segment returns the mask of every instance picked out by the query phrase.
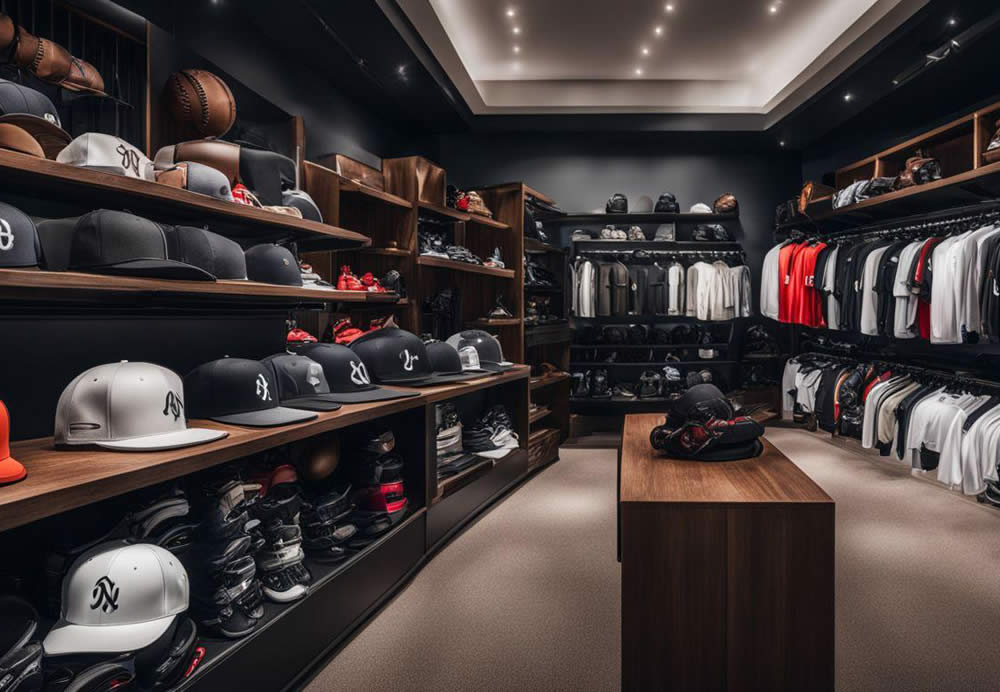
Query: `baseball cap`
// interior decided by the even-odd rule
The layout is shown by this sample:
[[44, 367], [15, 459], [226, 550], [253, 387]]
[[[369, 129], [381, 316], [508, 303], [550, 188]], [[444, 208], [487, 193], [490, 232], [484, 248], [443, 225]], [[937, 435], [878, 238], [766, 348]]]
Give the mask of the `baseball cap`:
[[147, 647], [162, 636], [189, 606], [189, 580], [185, 569], [178, 558], [164, 548], [148, 543], [131, 544], [124, 541], [111, 541], [97, 546], [82, 554], [71, 566], [62, 583], [61, 617], [42, 642], [45, 656], [90, 653], [122, 653]]
[[0, 202], [0, 268], [12, 268], [35, 267], [40, 266], [41, 248], [36, 226], [32, 219], [16, 208], [8, 204]]
[[690, 213], [697, 213], [712, 214], [712, 209], [707, 204], [698, 202], [694, 204], [690, 209]]
[[367, 367], [360, 357], [349, 348], [339, 344], [313, 343], [302, 346], [299, 353], [320, 364], [322, 368], [331, 391], [331, 398], [341, 403], [361, 403], [419, 396], [417, 392], [387, 389], [371, 384], [371, 380]]
[[282, 205], [299, 209], [305, 219], [323, 223], [322, 215], [316, 203], [308, 193], [302, 190], [296, 189], [282, 191]]
[[223, 438], [229, 433], [216, 430], [187, 427], [182, 383], [180, 377], [171, 370], [151, 363], [122, 361], [91, 368], [79, 375], [65, 388], [58, 401], [55, 419], [55, 443], [61, 445], [79, 445], [92, 444], [111, 449], [127, 451], [154, 451], [186, 447]]
[[256, 360], [226, 357], [202, 365], [196, 368], [184, 378], [184, 387], [191, 417], [206, 418], [228, 424], [262, 427], [270, 427], [302, 422], [315, 419], [317, 414], [280, 406], [272, 374], [267, 366]]
[[45, 153], [39, 142], [28, 132], [20, 126], [10, 123], [0, 123], [0, 149], [9, 151], [41, 159], [45, 158]]
[[420, 338], [409, 332], [396, 327], [387, 327], [366, 334], [353, 341], [350, 346], [351, 350], [360, 357], [376, 382], [384, 384], [396, 384], [410, 386], [430, 386], [472, 379], [476, 375], [460, 374], [436, 374], [432, 369], [426, 347]]
[[[471, 362], [467, 354], [465, 362], [455, 348], [446, 342], [435, 341], [425, 344], [429, 359], [431, 369], [440, 374], [460, 374], [464, 372], [474, 372], [481, 375], [488, 373], [479, 366], [477, 352], [475, 360], [475, 367], [471, 367]], [[464, 366], [466, 361], [470, 364], [468, 368]]]
[[243, 249], [237, 242], [205, 229], [187, 226], [165, 226], [163, 230], [167, 243], [167, 258], [196, 267], [219, 279], [247, 280], [246, 262]]
[[313, 411], [333, 411], [342, 407], [332, 396], [322, 366], [306, 356], [286, 354], [271, 355], [261, 362], [270, 369], [277, 387], [279, 402], [288, 407]]
[[83, 168], [87, 168], [134, 178], [155, 181], [153, 163], [140, 150], [123, 139], [105, 134], [92, 132], [77, 137], [58, 153], [56, 160], [61, 163]]
[[457, 333], [448, 338], [447, 343], [459, 351], [467, 347], [474, 347], [478, 354], [481, 368], [496, 372], [503, 372], [512, 368], [514, 364], [504, 359], [500, 342], [492, 335], [482, 330], [466, 330]]
[[215, 276], [196, 266], [168, 258], [167, 242], [163, 227], [147, 219], [125, 212], [106, 210], [96, 210], [76, 219], [72, 236], [68, 265], [69, 269], [95, 273], [118, 274], [158, 278], [214, 281]]
[[253, 281], [281, 285], [302, 286], [302, 277], [296, 258], [287, 248], [273, 244], [258, 244], [245, 251], [245, 258], [248, 278]]
[[213, 197], [224, 201], [233, 202], [232, 190], [227, 176], [220, 171], [207, 165], [195, 162], [180, 162], [165, 170], [155, 171], [155, 180], [160, 183]]
[[24, 466], [11, 456], [9, 445], [10, 431], [10, 422], [8, 410], [2, 401], [0, 401], [0, 484], [12, 483], [24, 479], [27, 474]]
[[22, 128], [38, 141], [42, 148], [46, 158], [54, 159], [61, 150], [71, 142], [70, 134], [62, 129], [59, 115], [52, 101], [43, 93], [12, 81], [0, 79], [0, 123], [8, 123]]

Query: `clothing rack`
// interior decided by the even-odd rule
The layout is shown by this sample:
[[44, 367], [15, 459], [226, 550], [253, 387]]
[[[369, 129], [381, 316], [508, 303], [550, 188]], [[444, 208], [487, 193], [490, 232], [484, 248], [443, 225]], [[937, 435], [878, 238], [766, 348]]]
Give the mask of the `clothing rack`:
[[983, 393], [987, 392], [1000, 394], [1000, 382], [966, 375], [960, 375], [947, 371], [902, 363], [876, 358], [850, 357], [813, 351], [802, 354], [802, 356], [814, 356], [830, 361], [854, 365], [861, 363], [870, 363], [903, 374], [909, 375], [926, 384], [953, 385], [958, 385], [976, 393]]
[[976, 204], [902, 218], [874, 225], [859, 227], [846, 231], [840, 231], [828, 234], [810, 234], [806, 233], [796, 234], [803, 239], [814, 239], [818, 241], [827, 242], [846, 239], [861, 239], [893, 235], [903, 235], [910, 234], [916, 236], [927, 234], [937, 229], [966, 224], [983, 224], [989, 221], [1000, 220], [1000, 198]]
[[603, 256], [625, 258], [633, 260], [679, 257], [727, 258], [736, 259], [741, 263], [745, 263], [745, 253], [742, 249], [736, 250], [646, 250], [642, 249], [632, 250], [592, 249], [579, 249], [575, 252], [577, 257], [586, 256]]

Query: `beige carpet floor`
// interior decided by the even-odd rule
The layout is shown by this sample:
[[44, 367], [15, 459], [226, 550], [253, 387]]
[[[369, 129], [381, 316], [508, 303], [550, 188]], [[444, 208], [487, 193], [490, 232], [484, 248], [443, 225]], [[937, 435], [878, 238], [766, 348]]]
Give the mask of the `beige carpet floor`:
[[[620, 573], [615, 557], [615, 450], [573, 448], [562, 451], [562, 460], [532, 479], [438, 554], [390, 604], [322, 670], [307, 688], [311, 692], [362, 690], [366, 692], [544, 690], [606, 691], [619, 689]], [[899, 690], [1000, 690], [1000, 514], [909, 476], [906, 469], [845, 450], [800, 429], [769, 428], [768, 437], [837, 501], [837, 686], [840, 691]]]

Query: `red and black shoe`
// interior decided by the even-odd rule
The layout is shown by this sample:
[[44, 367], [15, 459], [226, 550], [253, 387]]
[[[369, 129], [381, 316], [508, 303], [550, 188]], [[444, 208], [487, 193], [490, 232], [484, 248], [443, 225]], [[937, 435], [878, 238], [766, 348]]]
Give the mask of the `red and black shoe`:
[[337, 290], [356, 291], [361, 291], [366, 290], [359, 279], [352, 273], [349, 265], [343, 265], [341, 268], [341, 273], [338, 279], [337, 286]]
[[370, 272], [367, 272], [361, 277], [360, 282], [367, 292], [378, 293], [386, 293], [387, 291], [380, 283], [378, 279]]

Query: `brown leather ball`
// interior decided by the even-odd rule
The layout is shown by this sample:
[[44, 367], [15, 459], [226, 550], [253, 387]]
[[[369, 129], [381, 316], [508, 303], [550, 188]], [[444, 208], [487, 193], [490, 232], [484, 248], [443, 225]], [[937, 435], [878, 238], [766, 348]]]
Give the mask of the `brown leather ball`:
[[308, 446], [303, 452], [299, 466], [301, 475], [308, 480], [318, 481], [328, 477], [337, 469], [340, 459], [340, 439], [337, 433], [333, 432], [318, 436], [308, 441]]
[[724, 193], [716, 199], [713, 205], [713, 208], [716, 214], [734, 213], [738, 213], [738, 203], [736, 197], [730, 193]]
[[213, 73], [198, 69], [186, 69], [175, 73], [168, 78], [165, 90], [164, 103], [171, 117], [182, 129], [185, 133], [192, 133], [202, 137], [221, 137], [231, 128], [236, 119], [236, 105], [232, 92], [223, 80]]

